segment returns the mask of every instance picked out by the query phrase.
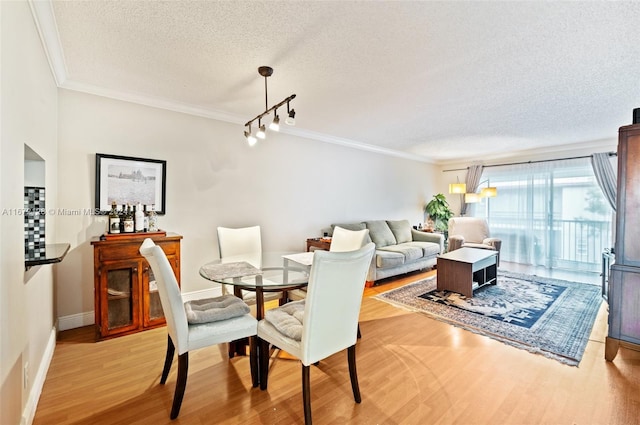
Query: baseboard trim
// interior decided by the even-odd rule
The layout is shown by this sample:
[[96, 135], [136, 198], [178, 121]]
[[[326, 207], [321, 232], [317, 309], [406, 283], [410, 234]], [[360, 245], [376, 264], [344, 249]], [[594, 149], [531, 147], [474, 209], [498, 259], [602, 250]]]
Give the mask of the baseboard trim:
[[59, 317], [58, 320], [59, 330], [62, 331], [91, 325], [95, 323], [95, 315], [94, 311], [90, 311], [72, 315]]
[[221, 286], [218, 286], [213, 288], [195, 291], [184, 293], [182, 295], [184, 301], [189, 301], [194, 299], [211, 298], [218, 297], [222, 295], [222, 291]]
[[52, 329], [39, 367], [30, 390], [29, 395], [21, 419], [21, 425], [31, 425], [34, 419], [37, 406], [46, 378], [47, 373], [51, 363], [55, 349], [57, 332], [55, 327]]
[[[95, 323], [95, 315], [94, 311], [90, 311], [71, 315], [59, 317], [58, 320], [58, 327], [59, 331], [63, 331], [76, 328], [92, 325]], [[219, 297], [223, 294], [220, 286], [213, 288], [188, 292], [182, 294], [184, 300], [187, 301], [194, 299]]]

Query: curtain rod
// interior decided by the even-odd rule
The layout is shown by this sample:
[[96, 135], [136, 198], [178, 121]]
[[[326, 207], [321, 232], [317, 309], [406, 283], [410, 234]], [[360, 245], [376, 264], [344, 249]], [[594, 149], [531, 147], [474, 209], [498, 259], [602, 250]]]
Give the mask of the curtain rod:
[[[591, 158], [593, 155], [587, 155], [585, 156], [579, 156], [563, 158], [540, 160], [527, 161], [519, 162], [498, 164], [488, 165], [483, 165], [483, 168], [496, 167], [514, 165], [529, 164], [547, 162], [576, 159]], [[468, 167], [464, 168], [443, 170], [443, 172], [447, 172], [468, 170], [470, 168]], [[617, 152], [608, 152], [609, 156], [617, 156]]]

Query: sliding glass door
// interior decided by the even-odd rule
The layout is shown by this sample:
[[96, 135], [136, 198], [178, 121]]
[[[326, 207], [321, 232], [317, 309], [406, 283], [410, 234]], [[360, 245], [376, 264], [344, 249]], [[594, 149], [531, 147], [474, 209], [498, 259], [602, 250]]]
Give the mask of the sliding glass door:
[[588, 158], [520, 164], [506, 166], [484, 167], [481, 188], [489, 185], [498, 188], [498, 197], [486, 198], [480, 203], [474, 205], [472, 215], [487, 218], [492, 236], [502, 238], [501, 259], [505, 261], [552, 268], [592, 271], [600, 271], [602, 249], [612, 247], [612, 210], [602, 194], [595, 178]]

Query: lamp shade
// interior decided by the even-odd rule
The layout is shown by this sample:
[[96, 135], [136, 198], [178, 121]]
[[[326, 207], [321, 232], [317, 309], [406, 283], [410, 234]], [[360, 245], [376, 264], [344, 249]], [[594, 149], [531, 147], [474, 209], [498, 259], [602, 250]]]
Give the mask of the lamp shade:
[[487, 188], [483, 188], [480, 194], [481, 197], [496, 197], [497, 195], [497, 188], [495, 187], [485, 187]]
[[479, 194], [475, 193], [465, 193], [465, 203], [476, 203], [480, 202], [481, 199]]
[[462, 194], [466, 193], [466, 184], [464, 183], [451, 183], [453, 184], [449, 184], [449, 193], [452, 194]]

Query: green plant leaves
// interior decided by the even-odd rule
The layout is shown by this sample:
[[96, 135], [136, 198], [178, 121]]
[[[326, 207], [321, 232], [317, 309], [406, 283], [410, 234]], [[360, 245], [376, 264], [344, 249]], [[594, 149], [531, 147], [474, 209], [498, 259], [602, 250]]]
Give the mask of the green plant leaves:
[[445, 196], [440, 193], [433, 196], [432, 200], [429, 201], [425, 206], [425, 212], [434, 220], [435, 224], [437, 230], [447, 230], [448, 226], [448, 221], [453, 215]]

